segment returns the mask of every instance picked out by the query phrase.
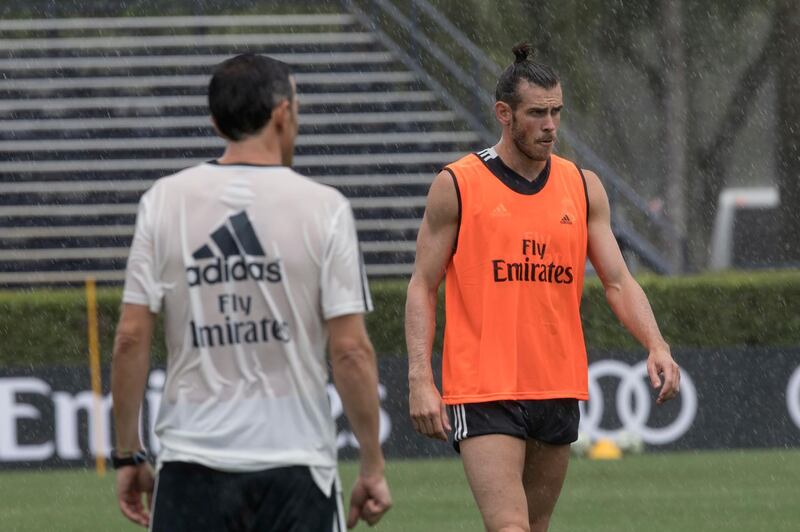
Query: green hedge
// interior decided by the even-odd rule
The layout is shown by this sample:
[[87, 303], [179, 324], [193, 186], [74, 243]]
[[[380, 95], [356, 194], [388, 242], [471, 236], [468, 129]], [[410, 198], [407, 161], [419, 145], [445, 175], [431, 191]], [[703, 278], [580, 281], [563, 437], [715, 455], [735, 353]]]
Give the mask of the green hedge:
[[[800, 345], [800, 271], [785, 272], [743, 273], [672, 278], [642, 277], [640, 281], [651, 302], [664, 335], [673, 347], [775, 346]], [[84, 364], [87, 358], [85, 301], [83, 290], [0, 291], [0, 364], [6, 366], [31, 366], [55, 363]], [[405, 351], [403, 321], [406, 281], [382, 281], [371, 283], [376, 309], [367, 319], [371, 337], [377, 352], [386, 355], [402, 355]], [[605, 302], [602, 288], [595, 278], [588, 281], [584, 293], [583, 316], [587, 346], [601, 349], [636, 348], [637, 344], [620, 325]], [[97, 292], [103, 362], [108, 362], [112, 345], [114, 327], [118, 318], [120, 293], [119, 289], [102, 289]], [[156, 361], [164, 358], [163, 342], [158, 340], [154, 343], [153, 354]], [[435, 350], [441, 350], [442, 309], [440, 305]]]

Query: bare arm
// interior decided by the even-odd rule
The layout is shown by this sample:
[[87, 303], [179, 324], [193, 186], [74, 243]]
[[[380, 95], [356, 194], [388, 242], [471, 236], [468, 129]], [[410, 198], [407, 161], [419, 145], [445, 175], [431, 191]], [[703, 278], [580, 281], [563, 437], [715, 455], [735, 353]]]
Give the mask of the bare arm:
[[429, 191], [426, 209], [418, 235], [414, 273], [409, 284], [407, 294], [405, 326], [409, 363], [409, 404], [412, 421], [416, 430], [428, 436], [446, 440], [450, 427], [445, 408], [434, 382], [431, 364], [431, 355], [435, 326], [435, 315], [438, 289], [453, 251], [458, 229], [458, 201], [452, 177], [448, 172], [441, 172], [435, 179]]
[[[611, 230], [609, 202], [605, 191], [597, 175], [590, 171], [584, 170], [589, 200], [588, 243], [588, 251], [589, 257], [603, 285], [607, 300], [613, 311], [623, 324], [649, 352], [648, 361], [648, 372], [654, 389], [662, 385], [657, 402], [661, 403], [674, 397], [679, 391], [680, 370], [672, 358], [669, 347], [660, 332], [648, 300], [642, 289], [630, 273], [624, 261], [617, 242]], [[661, 381], [663, 375], [663, 386]]]
[[391, 497], [384, 475], [384, 459], [379, 440], [379, 406], [377, 365], [374, 351], [366, 331], [363, 314], [351, 314], [331, 319], [327, 322], [330, 336], [329, 349], [334, 383], [341, 398], [345, 413], [359, 444], [360, 460], [360, 475], [352, 491], [348, 527], [354, 526], [361, 517], [371, 525], [377, 522], [391, 506]]
[[[139, 439], [139, 415], [149, 369], [150, 347], [155, 317], [145, 305], [123, 304], [119, 323], [117, 327], [113, 351], [111, 383], [116, 442], [115, 451], [121, 455], [128, 455], [143, 448]], [[149, 522], [149, 514], [142, 501], [142, 497], [146, 496], [150, 508], [153, 489], [153, 475], [146, 463], [138, 466], [128, 466], [117, 470], [117, 494], [120, 507], [124, 515], [130, 520], [143, 526], [147, 526]]]
[[330, 319], [328, 325], [330, 336], [329, 347], [334, 383], [341, 398], [346, 416], [359, 443], [361, 459], [361, 472], [366, 475], [383, 474], [384, 464], [382, 452], [378, 440], [379, 406], [377, 369], [374, 351], [366, 332], [363, 316], [358, 313]]
[[119, 323], [116, 332], [113, 351], [111, 376], [116, 442], [116, 450], [120, 453], [129, 453], [142, 449], [139, 439], [139, 413], [144, 394], [147, 375], [149, 370], [151, 338], [154, 326], [155, 317], [145, 305], [123, 304]]

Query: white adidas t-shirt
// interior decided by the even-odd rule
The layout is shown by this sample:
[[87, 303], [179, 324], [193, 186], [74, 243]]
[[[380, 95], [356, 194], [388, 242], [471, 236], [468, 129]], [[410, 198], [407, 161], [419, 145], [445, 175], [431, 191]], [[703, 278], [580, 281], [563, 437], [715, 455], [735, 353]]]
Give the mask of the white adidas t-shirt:
[[336, 465], [335, 427], [327, 394], [326, 331], [325, 320], [339, 316], [370, 311], [372, 307], [351, 208], [343, 194], [280, 166], [221, 165], [206, 163], [158, 180], [141, 198], [133, 242], [127, 266], [123, 302], [146, 305], [155, 313], [164, 310], [168, 354], [167, 375], [155, 429], [161, 448], [157, 461], [190, 461], [225, 471], [252, 471], [287, 465], [310, 465], [323, 491], [329, 493]]

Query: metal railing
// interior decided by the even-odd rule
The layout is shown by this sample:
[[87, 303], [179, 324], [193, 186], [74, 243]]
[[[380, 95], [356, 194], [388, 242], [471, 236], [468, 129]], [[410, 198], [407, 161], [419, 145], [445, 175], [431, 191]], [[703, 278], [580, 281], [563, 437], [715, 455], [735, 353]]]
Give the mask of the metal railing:
[[[485, 144], [494, 144], [500, 133], [493, 114], [494, 96], [494, 84], [503, 70], [427, 0], [342, 0], [343, 5], [391, 51], [412, 70], [473, 128]], [[648, 268], [663, 274], [677, 274], [664, 250], [670, 249], [670, 243], [680, 240], [678, 234], [669, 220], [662, 214], [651, 211], [646, 200], [600, 156], [567, 127], [561, 125], [559, 136], [582, 164], [597, 171], [601, 176], [613, 207], [612, 227], [620, 243]]]

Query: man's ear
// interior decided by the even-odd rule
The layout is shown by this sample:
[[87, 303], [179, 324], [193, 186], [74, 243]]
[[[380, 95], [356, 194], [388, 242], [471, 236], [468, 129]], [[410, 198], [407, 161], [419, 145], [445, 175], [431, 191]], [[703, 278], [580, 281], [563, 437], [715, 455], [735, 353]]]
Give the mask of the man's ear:
[[281, 131], [290, 127], [292, 119], [292, 115], [290, 105], [291, 105], [290, 100], [286, 99], [281, 101], [278, 105], [273, 108], [271, 115], [271, 120], [274, 121], [275, 127], [277, 131]]
[[513, 111], [508, 103], [501, 101], [497, 101], [494, 107], [496, 118], [502, 125], [506, 126], [511, 124]]

